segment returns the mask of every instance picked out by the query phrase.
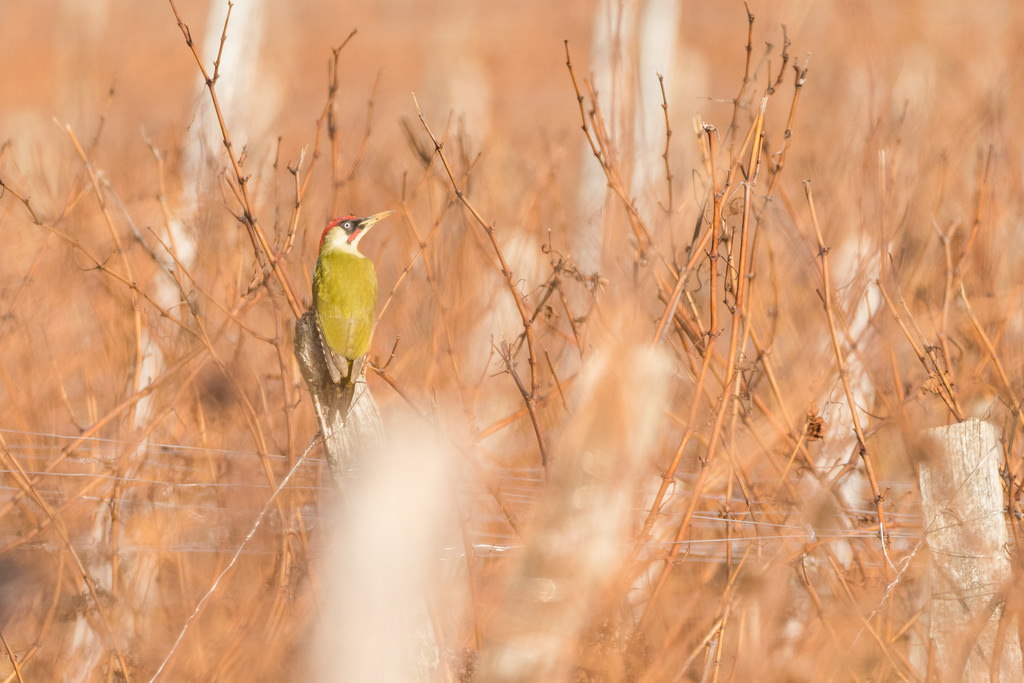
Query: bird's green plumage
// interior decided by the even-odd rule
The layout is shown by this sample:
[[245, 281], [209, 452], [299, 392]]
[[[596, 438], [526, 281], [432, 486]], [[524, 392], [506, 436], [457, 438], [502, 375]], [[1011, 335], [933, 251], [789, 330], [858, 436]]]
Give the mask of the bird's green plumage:
[[375, 270], [369, 258], [339, 249], [324, 249], [316, 264], [313, 281], [314, 307], [324, 340], [334, 354], [350, 361], [358, 359], [367, 352], [376, 313], [377, 285]]

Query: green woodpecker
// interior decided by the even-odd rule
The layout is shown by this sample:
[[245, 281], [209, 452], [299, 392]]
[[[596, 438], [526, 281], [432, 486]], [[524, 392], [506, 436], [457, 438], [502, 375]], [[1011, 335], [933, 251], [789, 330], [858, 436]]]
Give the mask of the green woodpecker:
[[360, 373], [364, 356], [368, 349], [376, 313], [377, 295], [376, 273], [372, 262], [358, 251], [358, 243], [374, 225], [393, 212], [386, 211], [364, 218], [347, 216], [331, 220], [324, 230], [320, 242], [320, 250], [313, 277], [313, 306], [328, 369], [333, 383], [354, 382]]

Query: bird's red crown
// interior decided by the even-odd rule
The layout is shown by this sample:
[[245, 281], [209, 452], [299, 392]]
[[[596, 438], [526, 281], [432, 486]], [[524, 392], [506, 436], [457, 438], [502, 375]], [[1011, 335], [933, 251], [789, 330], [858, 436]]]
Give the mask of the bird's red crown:
[[329, 231], [335, 227], [348, 220], [355, 221], [357, 220], [355, 216], [342, 216], [329, 221], [322, 233], [319, 246], [321, 250], [326, 237]]

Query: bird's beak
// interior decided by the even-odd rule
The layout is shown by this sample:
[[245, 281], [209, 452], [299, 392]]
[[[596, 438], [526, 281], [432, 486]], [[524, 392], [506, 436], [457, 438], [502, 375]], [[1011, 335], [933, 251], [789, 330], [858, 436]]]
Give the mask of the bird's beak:
[[388, 210], [363, 218], [358, 221], [358, 230], [352, 233], [348, 240], [349, 243], [354, 245], [376, 224], [392, 214], [393, 210]]
[[394, 211], [388, 210], [363, 218], [360, 222], [360, 226], [363, 232], [368, 231], [372, 226], [391, 215]]

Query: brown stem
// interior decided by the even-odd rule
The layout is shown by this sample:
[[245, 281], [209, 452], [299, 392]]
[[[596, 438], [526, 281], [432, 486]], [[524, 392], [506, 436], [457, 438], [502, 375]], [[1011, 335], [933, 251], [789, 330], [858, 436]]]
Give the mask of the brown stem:
[[494, 225], [486, 221], [464, 193], [444, 152], [442, 143], [437, 139], [427, 123], [417, 101], [416, 107], [419, 119], [432, 142], [436, 153], [442, 164], [458, 199], [474, 218], [478, 225], [482, 227], [498, 260], [499, 267], [520, 317], [527, 346], [528, 359], [530, 370], [530, 384], [527, 388], [513, 372], [513, 377], [521, 393], [534, 429], [542, 463], [546, 470], [550, 462], [550, 455], [537, 410], [537, 398], [539, 391], [538, 362], [533, 333], [533, 324], [523, 296], [518, 289], [517, 282], [498, 242]]
[[[265, 266], [269, 265], [280, 285], [288, 304], [296, 318], [301, 317], [303, 312], [290, 279], [280, 264], [280, 254], [274, 251], [258, 221], [248, 190], [248, 176], [243, 173], [238, 158], [234, 152], [215, 87], [219, 58], [215, 65], [214, 77], [211, 77], [202, 61], [187, 25], [181, 18], [173, 0], [168, 0], [184, 38], [202, 74], [213, 105], [222, 136], [223, 141], [232, 169], [242, 207], [241, 221], [246, 228], [258, 262]], [[221, 39], [223, 45], [227, 28], [227, 17]], [[267, 263], [261, 263], [265, 257]], [[228, 16], [230, 16], [230, 2]]]
[[858, 446], [858, 452], [864, 464], [867, 477], [871, 488], [878, 517], [879, 537], [884, 551], [887, 545], [884, 499], [878, 484], [850, 382], [848, 364], [839, 339], [833, 306], [833, 299], [828, 257], [829, 249], [825, 244], [815, 208], [810, 181], [805, 181], [804, 186], [812, 223], [817, 241], [820, 272], [823, 290], [821, 297], [826, 315], [829, 331], [843, 389], [853, 424]]

